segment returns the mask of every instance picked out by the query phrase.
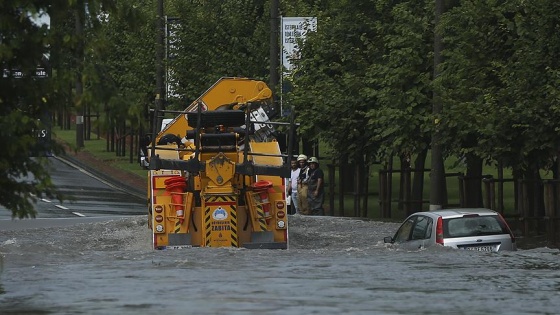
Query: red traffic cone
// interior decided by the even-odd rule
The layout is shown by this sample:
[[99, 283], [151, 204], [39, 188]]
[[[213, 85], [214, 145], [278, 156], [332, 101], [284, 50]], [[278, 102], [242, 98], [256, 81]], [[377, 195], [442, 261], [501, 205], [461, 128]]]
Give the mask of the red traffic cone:
[[187, 186], [186, 182], [184, 177], [180, 176], [175, 176], [165, 180], [164, 183], [166, 185], [166, 189], [170, 194], [172, 198], [172, 202], [174, 206], [176, 212], [176, 216], [180, 218], [184, 217], [184, 206], [183, 193]]
[[256, 182], [252, 185], [254, 191], [259, 193], [259, 197], [261, 200], [262, 205], [263, 203], [263, 209], [265, 218], [269, 218], [271, 216], [270, 209], [270, 204], [268, 196], [268, 189], [272, 187], [273, 183], [269, 181], [263, 180]]

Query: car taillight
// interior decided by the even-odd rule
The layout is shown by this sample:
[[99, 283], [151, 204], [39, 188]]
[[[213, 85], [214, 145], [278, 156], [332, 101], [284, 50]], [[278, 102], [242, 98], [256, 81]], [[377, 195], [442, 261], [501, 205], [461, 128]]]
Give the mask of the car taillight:
[[514, 236], [512, 231], [508, 225], [506, 221], [501, 214], [498, 214], [499, 219], [500, 219], [507, 229], [511, 239], [512, 244], [513, 243], [515, 243], [515, 236]]
[[443, 236], [443, 224], [442, 217], [438, 217], [437, 221], [436, 230], [436, 243], [439, 244], [444, 245]]

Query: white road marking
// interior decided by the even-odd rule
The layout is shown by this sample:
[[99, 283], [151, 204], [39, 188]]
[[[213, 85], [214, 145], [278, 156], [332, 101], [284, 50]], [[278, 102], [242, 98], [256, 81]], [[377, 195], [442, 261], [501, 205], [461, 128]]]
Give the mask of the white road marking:
[[72, 214], [73, 214], [80, 217], [84, 217], [86, 216], [78, 212], [72, 212]]
[[44, 202], [50, 203], [53, 201], [44, 198], [40, 199]]
[[61, 205], [54, 205], [57, 207], [64, 210], [68, 210], [70, 209]]

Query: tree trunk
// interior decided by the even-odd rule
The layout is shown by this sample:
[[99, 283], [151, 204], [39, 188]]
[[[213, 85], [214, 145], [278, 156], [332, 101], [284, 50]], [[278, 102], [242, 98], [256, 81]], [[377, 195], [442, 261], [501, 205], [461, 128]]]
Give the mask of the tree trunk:
[[526, 170], [524, 175], [524, 184], [526, 187], [527, 194], [526, 195], [527, 200], [526, 200], [529, 207], [528, 215], [535, 217], [540, 217], [544, 216], [544, 191], [541, 177], [539, 171], [538, 167], [530, 166], [530, 169]]
[[359, 217], [361, 212], [360, 202], [361, 198], [362, 188], [362, 174], [363, 166], [362, 161], [360, 161], [356, 159], [354, 165], [354, 179], [353, 177], [354, 185], [354, 217]]
[[411, 159], [409, 154], [402, 154], [399, 156], [401, 168], [400, 177], [400, 186], [398, 208], [400, 210], [404, 210], [407, 216], [410, 211], [410, 195], [409, 191], [410, 183], [410, 173]]
[[466, 175], [464, 178], [465, 200], [465, 206], [474, 208], [479, 207], [483, 207], [482, 188], [482, 174], [483, 160], [477, 156], [471, 155], [467, 155], [466, 159], [467, 167]]
[[346, 181], [345, 180], [348, 176], [347, 174], [350, 172], [348, 166], [348, 159], [347, 155], [342, 155], [340, 159], [339, 168], [339, 174], [338, 178], [339, 184], [338, 184], [339, 206], [339, 210], [340, 216], [344, 217], [345, 216], [345, 212], [344, 199], [346, 191], [345, 187], [350, 187], [352, 186], [347, 186], [345, 185]]
[[364, 188], [364, 192], [363, 207], [364, 211], [363, 212], [363, 217], [368, 217], [369, 213], [368, 214], [369, 198], [369, 178], [370, 170], [369, 163], [370, 161], [369, 156], [365, 156], [364, 159], [364, 171], [362, 177], [363, 175], [364, 185], [363, 183]]
[[425, 149], [417, 155], [414, 164], [414, 176], [412, 185], [411, 200], [411, 211], [414, 212], [422, 211], [423, 205], [423, 194], [425, 171], [425, 166], [427, 155], [428, 149]]

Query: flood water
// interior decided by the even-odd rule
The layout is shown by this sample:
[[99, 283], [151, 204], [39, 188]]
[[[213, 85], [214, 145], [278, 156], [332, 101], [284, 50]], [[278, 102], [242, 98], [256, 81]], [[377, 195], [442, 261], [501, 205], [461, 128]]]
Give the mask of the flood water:
[[497, 253], [483, 253], [440, 248], [415, 251], [404, 251], [383, 243], [383, 237], [393, 234], [399, 224], [328, 217], [305, 217], [297, 215], [290, 218], [290, 248], [286, 250], [256, 250], [221, 248], [196, 248], [153, 252], [145, 215], [70, 226], [8, 231], [0, 231], [0, 314], [557, 314], [560, 307], [560, 258], [558, 249], [540, 248]]

